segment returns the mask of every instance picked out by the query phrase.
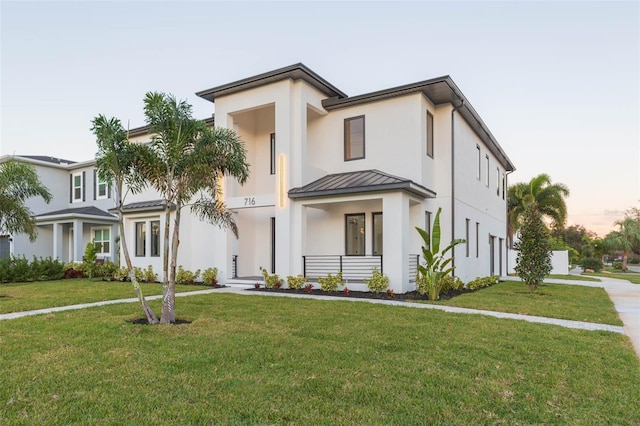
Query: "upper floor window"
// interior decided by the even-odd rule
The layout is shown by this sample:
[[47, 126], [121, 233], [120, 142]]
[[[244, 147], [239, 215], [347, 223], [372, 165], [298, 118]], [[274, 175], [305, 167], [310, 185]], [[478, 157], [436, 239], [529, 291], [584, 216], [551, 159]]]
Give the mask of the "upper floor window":
[[506, 185], [506, 175], [503, 171], [502, 176], [502, 197], [503, 201], [505, 199]]
[[427, 126], [426, 130], [427, 132], [426, 139], [427, 145], [426, 147], [427, 155], [432, 158], [434, 157], [434, 140], [433, 119], [433, 115], [427, 111]]
[[77, 202], [84, 201], [84, 172], [78, 172], [80, 173], [75, 173], [71, 175], [71, 202]]
[[276, 172], [276, 144], [275, 133], [271, 133], [270, 136], [270, 174], [275, 176]]
[[489, 156], [485, 154], [486, 175], [485, 176], [485, 184], [488, 188], [489, 184], [490, 167], [489, 164]]
[[356, 117], [348, 118], [344, 120], [344, 160], [346, 161], [366, 158], [365, 157], [365, 116], [360, 116]]
[[102, 199], [109, 198], [110, 194], [109, 193], [109, 188], [108, 181], [100, 178], [94, 169], [95, 188], [94, 199]]
[[93, 228], [93, 242], [97, 249], [97, 253], [107, 256], [111, 254], [110, 249], [110, 245], [111, 241], [110, 236], [110, 228], [107, 227], [103, 228]]
[[479, 146], [477, 144], [476, 149], [476, 175], [477, 179], [480, 180], [481, 178], [481, 151]]
[[496, 168], [496, 192], [498, 196], [500, 195], [501, 177], [499, 168]]

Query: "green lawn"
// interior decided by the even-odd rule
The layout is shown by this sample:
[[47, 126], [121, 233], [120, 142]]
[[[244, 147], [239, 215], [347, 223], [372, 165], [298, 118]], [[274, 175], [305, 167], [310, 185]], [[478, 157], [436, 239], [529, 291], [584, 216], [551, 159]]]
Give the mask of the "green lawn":
[[[480, 316], [350, 302], [307, 300], [216, 293], [178, 300], [178, 318], [193, 321], [189, 324], [162, 326], [135, 325], [128, 321], [142, 317], [136, 304], [122, 304], [0, 322], [0, 424], [90, 424], [94, 425], [187, 424], [315, 424], [347, 425], [360, 424], [609, 424], [628, 425], [640, 423], [640, 363], [625, 335], [587, 331]], [[160, 301], [151, 302], [157, 311]]]
[[546, 284], [539, 287], [537, 293], [531, 294], [527, 285], [520, 282], [506, 281], [493, 286], [446, 300], [427, 303], [433, 303], [460, 307], [505, 312], [564, 319], [616, 325], [622, 325], [614, 306], [604, 289], [600, 288], [561, 284]]
[[589, 273], [584, 275], [599, 277], [608, 278], [613, 278], [618, 279], [627, 280], [634, 284], [640, 284], [640, 273], [629, 272], [623, 273], [624, 272], [605, 273], [601, 272], [599, 273]]
[[[110, 300], [133, 298], [135, 294], [131, 283], [116, 282], [82, 279], [72, 279], [68, 280], [62, 280], [22, 283], [0, 284], [0, 314], [22, 311]], [[141, 286], [144, 296], [162, 294], [162, 284], [143, 284]], [[176, 286], [177, 292], [200, 290], [207, 288], [203, 286]]]
[[582, 275], [562, 274], [553, 274], [545, 276], [545, 279], [559, 279], [568, 280], [581, 281], [598, 282], [602, 281], [600, 279], [586, 276]]

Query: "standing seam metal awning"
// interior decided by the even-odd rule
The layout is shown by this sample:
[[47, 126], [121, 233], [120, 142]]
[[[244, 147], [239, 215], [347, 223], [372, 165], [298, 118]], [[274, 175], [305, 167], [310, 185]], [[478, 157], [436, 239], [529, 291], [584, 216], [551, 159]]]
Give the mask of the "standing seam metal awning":
[[423, 198], [434, 198], [436, 193], [416, 183], [411, 180], [391, 175], [374, 169], [370, 170], [332, 174], [323, 177], [302, 187], [294, 188], [288, 192], [289, 198], [295, 199], [336, 196], [334, 195], [357, 194], [398, 190], [403, 190]]

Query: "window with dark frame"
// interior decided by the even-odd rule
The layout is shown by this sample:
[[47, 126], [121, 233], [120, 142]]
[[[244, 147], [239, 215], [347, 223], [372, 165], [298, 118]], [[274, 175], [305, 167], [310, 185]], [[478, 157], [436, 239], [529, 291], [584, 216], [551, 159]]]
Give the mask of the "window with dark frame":
[[365, 117], [363, 116], [348, 118], [344, 120], [344, 160], [347, 161], [361, 159], [365, 158]]
[[466, 234], [465, 232], [466, 238], [466, 245], [465, 243], [466, 249], [466, 257], [469, 257], [470, 251], [470, 219], [466, 219]]
[[144, 257], [146, 253], [145, 249], [146, 247], [146, 222], [135, 222], [135, 257]]
[[372, 235], [372, 251], [373, 255], [383, 255], [383, 219], [382, 212], [373, 212], [372, 215], [372, 228], [373, 226]]
[[160, 221], [150, 221], [151, 228], [150, 245], [150, 257], [160, 257]]
[[271, 133], [270, 136], [270, 174], [275, 176], [276, 172], [276, 144], [275, 133]]
[[365, 256], [365, 213], [361, 213], [357, 214], [345, 214], [345, 254], [348, 255]]
[[427, 111], [427, 147], [426, 146], [427, 151], [427, 155], [432, 158], [434, 158], [434, 138], [433, 119], [433, 115]]
[[489, 179], [490, 171], [490, 167], [489, 156], [485, 154], [486, 175], [485, 178], [485, 184], [488, 188], [489, 187], [489, 183], [490, 177]]
[[83, 197], [82, 196], [83, 181], [83, 177], [82, 173], [78, 173], [73, 175], [73, 201], [81, 201]]
[[477, 165], [476, 176], [479, 181], [481, 178], [481, 151], [479, 146], [477, 144], [476, 148], [477, 162], [476, 161]]
[[479, 222], [476, 222], [476, 256], [478, 259], [479, 255], [479, 242], [480, 226]]
[[496, 192], [497, 196], [500, 196], [500, 172], [499, 168], [496, 168]]
[[503, 171], [502, 176], [502, 199], [505, 200], [506, 186], [506, 175]]

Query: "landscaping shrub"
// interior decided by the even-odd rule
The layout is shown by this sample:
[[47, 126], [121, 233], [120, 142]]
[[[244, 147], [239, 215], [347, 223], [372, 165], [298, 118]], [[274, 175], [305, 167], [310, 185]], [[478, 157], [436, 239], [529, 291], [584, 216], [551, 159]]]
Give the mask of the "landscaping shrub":
[[442, 293], [446, 293], [450, 291], [461, 291], [464, 287], [464, 283], [457, 277], [450, 275], [446, 275], [441, 277], [440, 278], [439, 283]]
[[479, 277], [467, 283], [467, 289], [473, 291], [493, 285], [497, 284], [499, 281], [499, 276], [493, 275], [495, 276], [483, 277]]
[[56, 280], [64, 278], [65, 274], [65, 264], [50, 257], [44, 258], [36, 258], [35, 255], [30, 263], [24, 256], [22, 257], [11, 257], [0, 260], [0, 282], [22, 282], [42, 280]]
[[106, 260], [104, 264], [100, 265], [102, 274], [100, 275], [104, 278], [109, 280], [113, 279], [116, 275], [118, 268], [117, 264], [108, 260]]
[[389, 285], [389, 278], [385, 274], [381, 273], [375, 266], [372, 270], [372, 275], [368, 278], [364, 280], [368, 288], [374, 293], [380, 293], [386, 291]]
[[334, 276], [332, 274], [328, 274], [326, 277], [322, 277], [318, 278], [318, 282], [322, 290], [328, 292], [333, 291], [337, 291], [339, 285], [343, 285], [342, 272], [340, 272]]
[[218, 273], [218, 268], [213, 267], [215, 268], [208, 268], [202, 273], [203, 283], [205, 284], [216, 285], [218, 281], [217, 277]]
[[282, 282], [277, 274], [272, 274], [270, 275], [267, 270], [263, 268], [262, 271], [262, 275], [264, 279], [265, 284], [265, 288], [270, 289], [275, 288], [279, 288], [282, 284]]
[[600, 259], [592, 258], [586, 258], [581, 261], [583, 270], [590, 269], [596, 272], [600, 272], [603, 268], [603, 264], [601, 260]]
[[144, 272], [144, 281], [151, 283], [157, 282], [158, 278], [158, 276], [153, 270], [152, 264], [151, 266], [150, 264]]
[[300, 289], [307, 280], [308, 279], [304, 276], [300, 274], [301, 275], [293, 276], [287, 276], [287, 283], [289, 288], [292, 289], [296, 290]]
[[613, 262], [612, 266], [615, 270], [620, 271], [622, 271], [622, 262]]
[[182, 265], [178, 265], [178, 270], [176, 274], [176, 284], [185, 285], [190, 284], [194, 284], [200, 274], [200, 269], [198, 269], [194, 272], [192, 272], [183, 268]]

